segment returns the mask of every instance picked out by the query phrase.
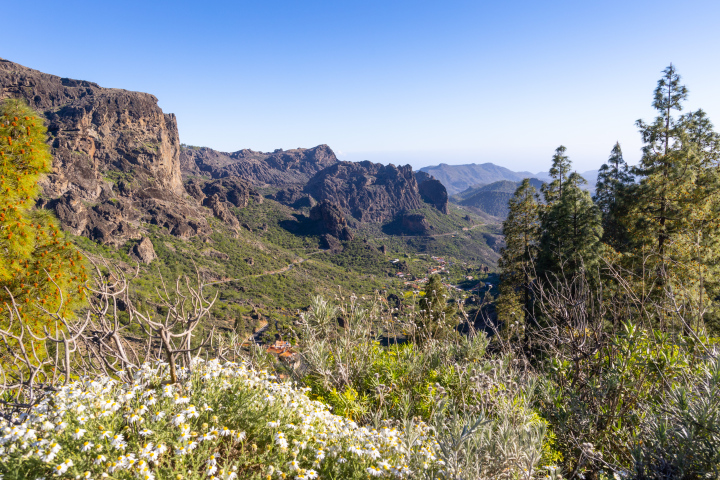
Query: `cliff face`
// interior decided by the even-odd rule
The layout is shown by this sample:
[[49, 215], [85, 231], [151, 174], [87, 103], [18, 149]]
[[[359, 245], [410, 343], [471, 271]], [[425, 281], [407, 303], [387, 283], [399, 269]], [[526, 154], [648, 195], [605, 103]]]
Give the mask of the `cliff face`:
[[334, 152], [326, 145], [320, 145], [313, 148], [300, 148], [286, 151], [280, 150], [270, 153], [257, 152], [252, 150], [246, 149], [231, 153], [220, 152], [206, 147], [189, 147], [183, 148], [180, 154], [180, 164], [183, 176], [204, 176], [212, 178], [220, 178], [238, 176], [258, 186], [272, 185], [279, 186], [294, 184], [304, 184], [314, 175], [321, 170], [338, 162]]
[[448, 214], [448, 194], [446, 189], [441, 182], [422, 170], [415, 173], [415, 177], [418, 184], [420, 195], [425, 202], [432, 205], [444, 214]]
[[349, 162], [339, 162], [321, 171], [309, 180], [304, 190], [319, 201], [325, 200], [336, 205], [347, 214], [351, 215], [359, 221], [377, 223], [391, 219], [401, 211], [420, 208], [423, 203], [410, 165], [400, 166], [375, 164], [367, 161], [357, 163]]
[[176, 235], [187, 236], [206, 231], [207, 224], [193, 204], [186, 203], [180, 170], [180, 147], [176, 120], [173, 114], [164, 114], [158, 106], [156, 97], [149, 94], [101, 87], [94, 83], [62, 78], [30, 69], [0, 58], [0, 99], [11, 97], [23, 99], [46, 118], [53, 157], [53, 173], [41, 182], [48, 205], [54, 207], [64, 226], [75, 234], [84, 235], [105, 243], [122, 244], [130, 238], [138, 238], [139, 221], [144, 221], [164, 226]]
[[[180, 147], [176, 116], [163, 113], [157, 104], [157, 98], [149, 94], [101, 87], [91, 82], [61, 78], [0, 59], [0, 100], [11, 97], [23, 99], [46, 118], [53, 157], [53, 171], [41, 183], [44, 193], [40, 206], [54, 209], [66, 230], [103, 243], [119, 245], [142, 236], [143, 223], [155, 224], [182, 238], [211, 233], [206, 217], [212, 214], [232, 227], [239, 226], [229, 207], [245, 208], [251, 196], [259, 202], [262, 198], [253, 186], [282, 186], [272, 198], [298, 208], [313, 207], [316, 200], [330, 202], [316, 213], [329, 227], [330, 234], [340, 238], [351, 237], [347, 225], [338, 223], [347, 214], [362, 222], [383, 222], [394, 218], [398, 213], [419, 208], [426, 202], [447, 213], [447, 192], [439, 182], [425, 174], [416, 178], [410, 166], [398, 167], [362, 162], [340, 162], [328, 145], [267, 153], [246, 150], [226, 154], [208, 148]], [[184, 187], [182, 178], [194, 177]]]

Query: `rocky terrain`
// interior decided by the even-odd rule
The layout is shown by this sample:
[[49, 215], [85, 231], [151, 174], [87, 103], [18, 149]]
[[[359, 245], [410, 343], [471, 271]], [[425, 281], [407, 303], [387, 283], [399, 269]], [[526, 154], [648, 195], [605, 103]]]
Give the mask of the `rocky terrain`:
[[[327, 201], [336, 205], [346, 214], [361, 222], [379, 223], [393, 219], [399, 213], [420, 208], [424, 202], [416, 179], [410, 166], [381, 165], [366, 161], [354, 163], [350, 162], [339, 162], [321, 171], [309, 180], [303, 191], [319, 201]], [[447, 196], [442, 187], [436, 185], [427, 189], [433, 205], [440, 210], [447, 211]]]
[[[429, 231], [427, 221], [415, 217], [399, 218], [406, 213], [429, 204], [443, 214], [448, 214], [448, 194], [441, 182], [426, 173], [412, 171], [410, 166], [379, 165], [368, 161], [356, 163], [339, 161], [328, 145], [265, 153], [246, 149], [228, 154], [208, 148], [181, 146], [175, 116], [163, 112], [151, 94], [104, 88], [92, 82], [57, 77], [0, 59], [0, 99], [11, 97], [23, 99], [46, 118], [53, 158], [53, 173], [43, 180], [43, 196], [39, 206], [54, 209], [65, 229], [75, 235], [87, 237], [99, 243], [120, 246], [145, 237], [148, 224], [157, 225], [172, 235], [184, 239], [198, 236], [206, 237], [213, 231], [208, 220], [212, 215], [237, 232], [242, 225], [233, 209], [244, 209], [250, 200], [260, 203], [264, 200], [258, 189], [264, 189], [268, 198], [296, 209], [310, 209], [308, 222], [315, 225], [329, 249], [336, 249], [338, 242], [353, 240], [352, 229], [364, 223], [374, 224], [397, 220], [416, 235]], [[130, 253], [144, 261], [153, 258], [144, 242], [143, 247]]]
[[448, 193], [444, 185], [439, 181], [426, 172], [419, 171], [415, 173], [415, 177], [418, 184], [419, 192], [423, 201], [434, 206], [444, 214], [448, 214]]
[[293, 184], [304, 184], [314, 175], [321, 170], [338, 162], [334, 152], [326, 145], [320, 145], [312, 148], [301, 148], [285, 151], [279, 149], [271, 153], [266, 153], [245, 149], [230, 153], [221, 152], [205, 147], [183, 147], [180, 153], [180, 165], [183, 177], [198, 176], [205, 176], [211, 178], [222, 178], [234, 176], [240, 177], [258, 186], [283, 186]]
[[175, 235], [185, 237], [209, 231], [207, 222], [196, 203], [187, 200], [180, 172], [180, 148], [176, 118], [171, 114], [164, 114], [157, 104], [157, 98], [149, 94], [101, 87], [95, 83], [58, 77], [27, 68], [0, 58], [0, 99], [10, 97], [23, 99], [46, 118], [53, 158], [53, 172], [43, 182], [44, 204], [55, 209], [64, 227], [74, 234], [86, 236], [100, 242], [121, 245], [128, 240], [141, 237], [141, 223], [145, 222], [163, 226]]

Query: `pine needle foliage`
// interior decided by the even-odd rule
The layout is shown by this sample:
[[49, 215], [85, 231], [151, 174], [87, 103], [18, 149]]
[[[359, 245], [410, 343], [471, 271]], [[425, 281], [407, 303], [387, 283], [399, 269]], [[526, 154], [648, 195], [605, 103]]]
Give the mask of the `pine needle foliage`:
[[11, 316], [36, 324], [37, 328], [52, 325], [52, 319], [40, 309], [53, 313], [59, 310], [66, 316], [84, 302], [84, 282], [87, 278], [83, 257], [65, 238], [52, 212], [34, 208], [40, 192], [38, 182], [43, 175], [51, 172], [52, 160], [46, 140], [46, 129], [40, 116], [21, 101], [10, 99], [0, 105], [0, 322], [5, 328]]
[[561, 145], [556, 149], [552, 160], [553, 162], [549, 172], [552, 181], [542, 186], [542, 190], [546, 203], [549, 205], [559, 200], [571, 169], [571, 162], [569, 158], [566, 154], [566, 147]]
[[560, 277], [572, 278], [582, 270], [595, 271], [602, 253], [602, 231], [600, 210], [593, 202], [588, 192], [580, 187], [587, 182], [580, 175], [574, 172], [568, 178], [557, 201], [548, 207], [543, 218], [543, 229], [538, 264], [540, 269], [548, 279]]
[[[679, 308], [695, 310], [698, 328], [702, 328], [701, 321], [707, 307], [705, 282], [714, 282], [714, 270], [720, 255], [718, 247], [718, 208], [720, 204], [720, 138], [702, 110], [679, 116], [688, 93], [673, 65], [665, 69], [655, 91], [653, 105], [659, 112], [653, 123], [637, 122], [644, 142], [642, 159], [633, 172], [641, 178], [634, 195], [633, 208], [630, 212], [631, 234], [635, 243], [635, 266], [642, 265], [644, 269], [643, 281], [649, 294], [665, 303], [668, 315]], [[661, 324], [668, 328], [662, 313]]]
[[502, 250], [498, 266], [500, 270], [500, 297], [497, 304], [498, 318], [506, 327], [522, 319], [527, 324], [528, 317], [530, 310], [530, 291], [531, 283], [534, 279], [532, 275], [538, 252], [540, 233], [539, 205], [536, 189], [531, 185], [529, 180], [525, 179], [517, 189], [509, 202], [509, 213], [507, 218], [503, 223], [503, 234], [505, 238], [505, 246]]
[[628, 196], [634, 184], [634, 179], [627, 164], [624, 159], [620, 143], [616, 142], [607, 161], [599, 170], [595, 194], [593, 199], [602, 213], [603, 242], [619, 252], [623, 252], [628, 249], [629, 237], [627, 227], [622, 220], [627, 216]]

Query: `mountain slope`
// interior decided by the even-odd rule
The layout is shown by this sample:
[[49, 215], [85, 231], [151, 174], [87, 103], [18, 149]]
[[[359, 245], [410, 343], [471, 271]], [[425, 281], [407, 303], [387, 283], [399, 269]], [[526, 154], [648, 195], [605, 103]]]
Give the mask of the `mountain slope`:
[[[486, 213], [500, 219], [506, 219], [509, 210], [508, 203], [521, 182], [513, 182], [505, 180], [476, 187], [472, 187], [461, 193], [454, 195], [451, 199], [454, 203], [477, 210], [476, 213]], [[529, 183], [536, 188], [539, 194], [543, 182], [535, 178], [531, 178]]]
[[508, 169], [491, 163], [459, 165], [449, 165], [444, 163], [437, 166], [430, 166], [421, 168], [420, 171], [427, 172], [441, 182], [447, 188], [448, 194], [452, 195], [463, 191], [479, 184], [488, 184], [504, 180], [516, 182], [526, 178], [536, 177], [536, 175], [529, 172], [515, 172]]

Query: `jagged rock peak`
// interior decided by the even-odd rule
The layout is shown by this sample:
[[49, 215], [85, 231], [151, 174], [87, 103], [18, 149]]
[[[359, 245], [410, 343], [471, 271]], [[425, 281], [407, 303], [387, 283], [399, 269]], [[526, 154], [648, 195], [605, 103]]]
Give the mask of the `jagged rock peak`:
[[180, 163], [183, 175], [188, 176], [204, 176], [212, 178], [221, 178], [233, 176], [240, 177], [256, 185], [263, 186], [267, 185], [282, 186], [293, 184], [303, 184], [317, 172], [339, 161], [328, 145], [320, 145], [312, 148], [300, 148], [289, 150], [278, 149], [273, 152], [261, 152], [245, 149], [230, 153], [221, 152], [205, 147], [195, 147], [187, 146], [183, 147], [180, 156]]
[[432, 205], [444, 214], [448, 214], [448, 204], [449, 200], [447, 191], [444, 185], [438, 180], [431, 175], [422, 171], [415, 172], [415, 177], [418, 184], [420, 194], [423, 200], [424, 201]]
[[304, 191], [320, 201], [325, 200], [336, 205], [345, 213], [360, 221], [377, 223], [392, 219], [398, 212], [420, 208], [423, 203], [410, 165], [400, 166], [377, 164], [367, 161], [357, 163], [341, 161], [317, 173], [304, 187]]

